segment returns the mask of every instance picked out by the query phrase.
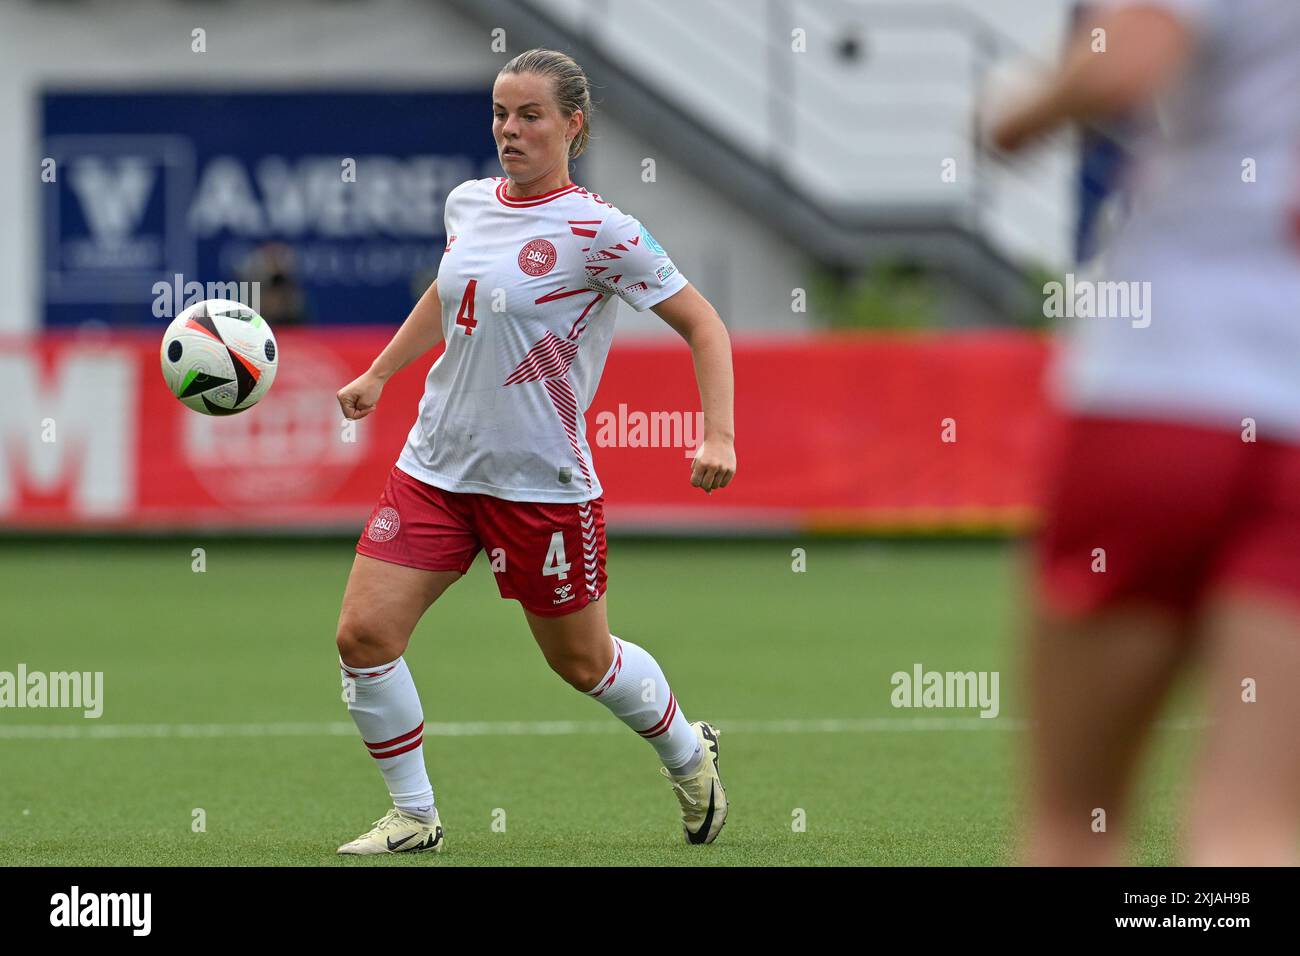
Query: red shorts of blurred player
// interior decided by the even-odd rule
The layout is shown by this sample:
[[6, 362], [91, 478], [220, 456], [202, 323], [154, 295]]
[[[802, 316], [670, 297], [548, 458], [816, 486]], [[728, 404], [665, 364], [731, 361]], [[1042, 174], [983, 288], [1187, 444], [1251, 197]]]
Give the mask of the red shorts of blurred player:
[[602, 497], [575, 504], [517, 502], [481, 494], [449, 492], [416, 479], [395, 466], [358, 542], [356, 552], [373, 558], [423, 570], [466, 572], [481, 549], [486, 551], [502, 597], [519, 601], [528, 611], [541, 616], [559, 616], [579, 610], [604, 595], [606, 547]]
[[1158, 605], [1185, 618], [1210, 592], [1241, 586], [1272, 592], [1283, 598], [1300, 602], [1300, 445], [1271, 441], [1245, 441], [1242, 433], [1182, 423], [1076, 416], [1065, 421], [1049, 482], [1044, 526], [1035, 542], [1039, 590], [1051, 612], [1072, 617], [1121, 606]]

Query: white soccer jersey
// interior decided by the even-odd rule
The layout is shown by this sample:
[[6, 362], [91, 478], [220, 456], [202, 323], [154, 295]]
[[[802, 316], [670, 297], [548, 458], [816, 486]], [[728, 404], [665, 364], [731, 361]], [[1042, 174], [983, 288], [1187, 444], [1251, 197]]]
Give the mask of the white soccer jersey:
[[687, 281], [640, 222], [576, 184], [529, 198], [508, 198], [505, 177], [466, 181], [451, 192], [445, 204], [446, 249], [437, 274], [446, 349], [428, 374], [418, 417], [396, 464], [415, 478], [448, 491], [478, 493], [516, 501], [568, 503], [586, 501], [602, 494], [587, 439], [584, 413], [593, 398], [612, 339], [617, 296], [641, 312], [683, 289]]
[[[1168, 9], [1188, 26], [1196, 45], [1190, 68], [1156, 110], [1156, 122], [1135, 146], [1134, 162], [1128, 176], [1133, 203], [1129, 217], [1102, 256], [1093, 279], [1149, 284], [1148, 317], [1077, 317], [1064, 320], [1071, 335], [1055, 380], [1066, 407], [1080, 411], [1190, 420], [1236, 429], [1244, 418], [1255, 418], [1262, 432], [1300, 439], [1300, 108], [1300, 0], [1142, 0]], [[1107, 0], [1107, 6], [1120, 7], [1133, 0]]]

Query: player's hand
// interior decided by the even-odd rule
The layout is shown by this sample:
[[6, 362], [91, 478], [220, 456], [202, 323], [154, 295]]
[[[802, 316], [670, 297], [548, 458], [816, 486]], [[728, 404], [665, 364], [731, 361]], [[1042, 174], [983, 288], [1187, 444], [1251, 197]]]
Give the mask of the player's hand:
[[728, 485], [736, 473], [736, 459], [733, 442], [727, 440], [714, 438], [705, 440], [697, 450], [692, 462], [691, 485], [702, 489], [707, 493]]
[[1000, 151], [1007, 154], [1019, 152], [1034, 139], [1036, 127], [1027, 113], [1016, 112], [998, 118], [989, 129], [985, 145], [987, 149]]
[[995, 156], [1016, 153], [1031, 143], [1040, 130], [1039, 109], [1030, 97], [1042, 82], [1041, 77], [1025, 68], [1007, 67], [989, 74], [976, 104], [976, 128], [979, 132], [979, 147], [982, 152]]
[[351, 420], [359, 420], [371, 414], [377, 405], [384, 383], [383, 379], [368, 371], [338, 391], [337, 395], [344, 417]]

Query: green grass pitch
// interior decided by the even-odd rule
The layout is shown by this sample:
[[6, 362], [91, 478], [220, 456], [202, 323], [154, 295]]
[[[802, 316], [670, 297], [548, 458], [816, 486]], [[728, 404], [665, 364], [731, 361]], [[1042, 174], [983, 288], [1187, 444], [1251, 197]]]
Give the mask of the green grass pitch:
[[[693, 848], [683, 842], [676, 801], [649, 746], [548, 670], [515, 603], [500, 600], [483, 558], [423, 619], [407, 654], [429, 722], [463, 733], [426, 733], [425, 751], [449, 844], [443, 854], [341, 860], [333, 851], [389, 808], [381, 777], [347, 722], [333, 644], [339, 602], [353, 555], [350, 541], [254, 542], [195, 537], [145, 542], [0, 542], [0, 671], [103, 671], [105, 705], [98, 721], [69, 710], [0, 709], [0, 865], [873, 865], [1005, 864], [1012, 861], [1020, 822], [1023, 696], [1018, 685], [1017, 630], [1024, 616], [1021, 557], [1014, 546], [995, 543], [853, 542], [836, 540], [610, 541], [608, 606], [614, 632], [651, 649], [665, 669], [688, 719], [710, 719], [722, 729], [721, 767], [733, 810], [717, 844]], [[1196, 734], [1169, 728], [1159, 733], [1141, 784], [1136, 863], [1174, 862], [1176, 824]], [[893, 709], [889, 676], [917, 662], [932, 670], [997, 670], [1001, 676], [1001, 714], [985, 721], [968, 712]], [[915, 717], [961, 719], [946, 729], [903, 729]], [[1167, 714], [1192, 715], [1196, 703], [1185, 688]], [[206, 547], [206, 572], [192, 571], [191, 548]], [[793, 548], [806, 550], [806, 572], [792, 571]], [[567, 733], [537, 733], [542, 722], [558, 722]], [[817, 729], [781, 721], [841, 721]], [[470, 722], [485, 722], [488, 733], [463, 734]], [[203, 833], [191, 828], [196, 808], [206, 817]], [[157, 737], [141, 737], [139, 725], [158, 725]]]

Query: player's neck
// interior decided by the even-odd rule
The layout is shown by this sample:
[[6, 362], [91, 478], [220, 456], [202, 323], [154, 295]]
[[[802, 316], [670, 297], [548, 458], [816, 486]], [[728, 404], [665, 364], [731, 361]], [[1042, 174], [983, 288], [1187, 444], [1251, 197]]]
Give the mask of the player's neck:
[[521, 182], [507, 176], [506, 194], [508, 198], [517, 199], [524, 199], [546, 194], [565, 187], [572, 185], [566, 170], [560, 173], [541, 177], [529, 182]]

